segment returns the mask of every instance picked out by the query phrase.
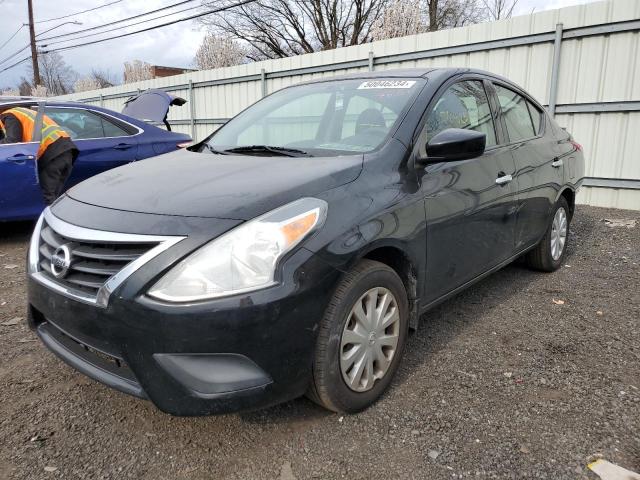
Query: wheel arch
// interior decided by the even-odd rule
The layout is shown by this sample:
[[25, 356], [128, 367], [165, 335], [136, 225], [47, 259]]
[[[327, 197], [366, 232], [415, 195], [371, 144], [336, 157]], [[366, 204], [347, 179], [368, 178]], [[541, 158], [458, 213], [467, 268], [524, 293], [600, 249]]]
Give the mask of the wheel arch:
[[560, 197], [564, 197], [569, 207], [569, 220], [572, 219], [575, 212], [575, 192], [570, 186], [565, 186], [560, 192], [556, 199], [556, 203]]
[[386, 242], [382, 242], [369, 245], [359, 253], [357, 260], [367, 259], [380, 262], [388, 266], [396, 272], [404, 284], [409, 304], [409, 327], [413, 330], [417, 330], [419, 317], [418, 311], [419, 274], [416, 261], [412, 259], [405, 249], [398, 245]]

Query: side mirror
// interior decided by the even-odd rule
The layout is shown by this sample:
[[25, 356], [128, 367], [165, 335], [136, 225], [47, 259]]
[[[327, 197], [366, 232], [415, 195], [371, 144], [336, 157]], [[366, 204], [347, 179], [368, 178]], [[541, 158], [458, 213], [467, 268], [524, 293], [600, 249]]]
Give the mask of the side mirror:
[[472, 130], [466, 129], [449, 128], [438, 133], [429, 141], [426, 147], [426, 157], [419, 159], [419, 163], [423, 164], [464, 160], [478, 157], [484, 153], [486, 144], [486, 134]]

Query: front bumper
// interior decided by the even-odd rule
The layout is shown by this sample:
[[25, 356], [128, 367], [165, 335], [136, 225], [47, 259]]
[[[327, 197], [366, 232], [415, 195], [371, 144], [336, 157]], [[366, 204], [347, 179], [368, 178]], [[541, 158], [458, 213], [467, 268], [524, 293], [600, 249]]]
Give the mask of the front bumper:
[[[156, 301], [139, 293], [128, 298], [114, 292], [107, 307], [102, 308], [72, 299], [43, 285], [32, 278], [28, 279], [29, 321], [45, 345], [67, 363], [88, 376], [122, 392], [151, 400], [162, 411], [175, 415], [206, 415], [261, 408], [295, 398], [303, 394], [309, 383], [318, 324], [340, 274], [306, 250], [302, 249], [286, 263], [291, 267], [291, 282], [251, 294], [187, 305], [170, 305]], [[128, 279], [119, 291], [127, 292]]]

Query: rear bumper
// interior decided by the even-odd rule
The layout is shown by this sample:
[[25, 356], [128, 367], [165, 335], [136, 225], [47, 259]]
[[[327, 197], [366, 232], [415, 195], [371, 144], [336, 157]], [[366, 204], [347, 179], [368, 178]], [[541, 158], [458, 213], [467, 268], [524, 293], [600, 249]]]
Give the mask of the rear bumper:
[[175, 415], [206, 415], [261, 408], [298, 397], [307, 391], [317, 329], [339, 273], [314, 256], [302, 259], [307, 275], [293, 287], [279, 286], [249, 295], [190, 305], [167, 305], [142, 296], [127, 299], [114, 294], [107, 309], [72, 300], [29, 278], [29, 322], [44, 344], [61, 359], [82, 373], [121, 392], [150, 400], [163, 411]]

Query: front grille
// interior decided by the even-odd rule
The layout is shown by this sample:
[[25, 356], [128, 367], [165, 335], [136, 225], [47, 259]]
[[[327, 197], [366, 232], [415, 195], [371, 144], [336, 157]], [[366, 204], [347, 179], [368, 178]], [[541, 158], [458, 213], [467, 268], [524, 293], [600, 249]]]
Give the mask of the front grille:
[[[39, 266], [44, 275], [53, 281], [69, 289], [81, 292], [85, 295], [95, 298], [100, 288], [113, 276], [122, 270], [125, 266], [143, 255], [158, 244], [157, 242], [142, 243], [95, 241], [90, 241], [66, 237], [52, 228], [47, 222], [43, 220], [39, 241]], [[51, 259], [57, 249], [65, 244], [69, 250], [71, 262], [67, 272], [60, 277], [56, 277], [53, 272]]]

